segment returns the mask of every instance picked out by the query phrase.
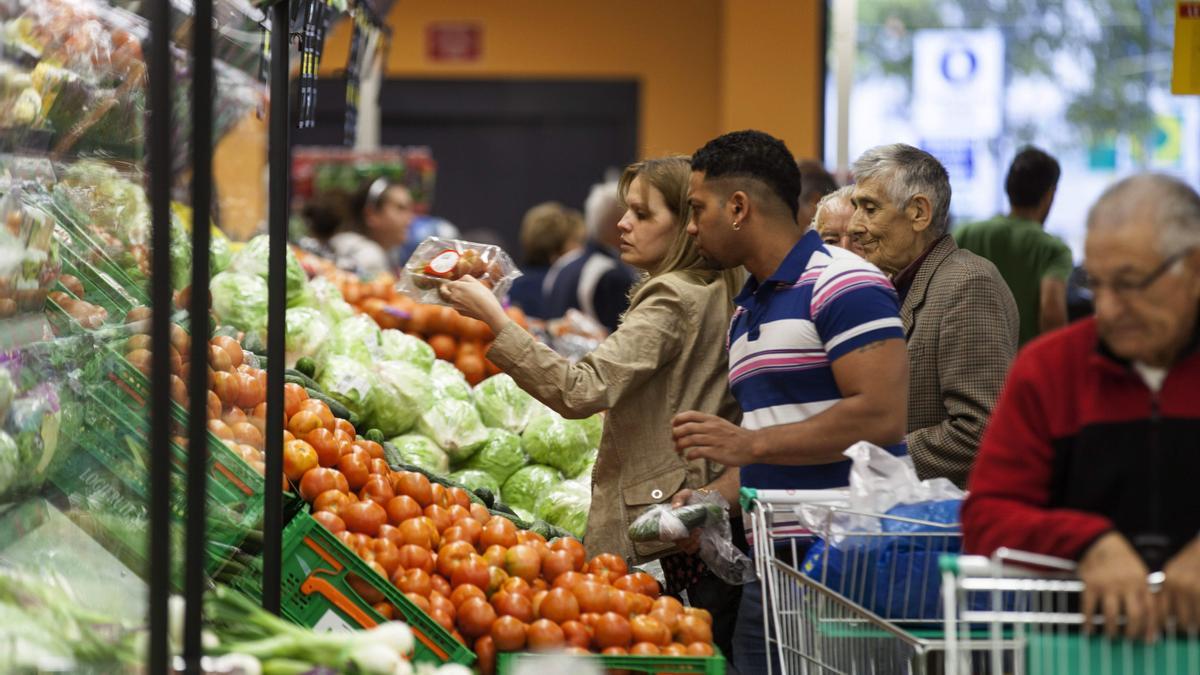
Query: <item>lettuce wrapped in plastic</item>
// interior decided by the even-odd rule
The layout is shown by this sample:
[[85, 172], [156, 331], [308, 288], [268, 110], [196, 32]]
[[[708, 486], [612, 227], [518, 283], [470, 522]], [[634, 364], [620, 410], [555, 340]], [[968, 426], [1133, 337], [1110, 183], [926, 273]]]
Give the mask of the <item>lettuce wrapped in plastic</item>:
[[543, 520], [569, 532], [579, 539], [584, 538], [591, 501], [590, 485], [572, 480], [563, 482], [544, 493], [537, 500], [535, 514]]
[[330, 332], [324, 344], [319, 351], [318, 362], [333, 356], [341, 356], [351, 358], [366, 366], [374, 365], [380, 345], [381, 332], [377, 324], [367, 315], [357, 315], [337, 323]]
[[317, 365], [316, 380], [319, 386], [327, 393], [361, 418], [365, 419], [374, 397], [374, 386], [377, 376], [363, 364], [356, 360], [346, 356], [334, 355], [321, 360]]
[[470, 386], [461, 371], [449, 362], [436, 359], [431, 368], [431, 376], [435, 399], [453, 399], [470, 402], [472, 397]]
[[[268, 275], [269, 251], [269, 235], [259, 235], [247, 242], [232, 258], [230, 268], [234, 271], [257, 276], [265, 280]], [[289, 246], [287, 250], [286, 272], [287, 304], [291, 307], [307, 302], [308, 276]]]
[[0, 430], [0, 498], [5, 496], [18, 485], [18, 479], [24, 467], [16, 441], [5, 431]]
[[501, 491], [502, 501], [513, 507], [518, 507], [532, 513], [536, 512], [537, 500], [556, 486], [562, 483], [564, 479], [561, 473], [553, 467], [537, 464], [532, 464], [517, 471], [504, 482]]
[[221, 324], [231, 326], [265, 342], [267, 319], [268, 293], [267, 281], [257, 276], [233, 272], [223, 272], [213, 277], [210, 283], [213, 310]]
[[454, 481], [473, 491], [481, 488], [485, 488], [489, 490], [494, 494], [498, 494], [500, 490], [500, 482], [496, 481], [495, 478], [483, 471], [472, 469], [464, 469], [450, 474], [449, 479]]
[[421, 414], [416, 425], [419, 432], [433, 439], [449, 456], [451, 461], [457, 465], [464, 462], [486, 443], [489, 437], [487, 428], [483, 424], [476, 409], [470, 402], [451, 398], [447, 398], [436, 402], [426, 411]]
[[309, 305], [319, 310], [334, 323], [351, 317], [356, 314], [352, 306], [347, 303], [339, 289], [330, 281], [322, 277], [318, 277], [309, 282], [307, 300]]
[[574, 421], [564, 419], [557, 415], [546, 415], [537, 417], [528, 424], [522, 436], [522, 445], [534, 462], [555, 467], [569, 476], [579, 475], [589, 461], [591, 446], [584, 426]]
[[286, 309], [285, 360], [287, 367], [293, 367], [298, 359], [305, 357], [314, 357], [332, 330], [332, 323], [319, 311], [310, 307], [295, 307]]
[[387, 329], [382, 331], [379, 351], [380, 359], [402, 361], [421, 368], [425, 373], [429, 373], [436, 358], [434, 351], [425, 341], [394, 329]]
[[214, 232], [210, 240], [210, 270], [213, 275], [227, 270], [232, 262], [232, 252], [229, 246], [229, 240], [224, 236], [219, 236]]
[[591, 478], [598, 454], [598, 449], [594, 448], [589, 450], [587, 455], [588, 459], [581, 470], [576, 474], [569, 477], [573, 480], [580, 481], [590, 484]]
[[509, 375], [501, 373], [482, 381], [475, 387], [473, 397], [484, 423], [490, 427], [504, 429], [517, 434], [521, 433], [533, 418], [542, 414], [542, 405], [528, 393], [519, 387]]
[[376, 378], [364, 420], [368, 428], [376, 428], [386, 436], [395, 436], [409, 431], [416, 423], [418, 416], [428, 410], [432, 402], [431, 388], [428, 375], [418, 367], [402, 361], [382, 361], [375, 364], [373, 369]]
[[604, 419], [603, 415], [598, 413], [592, 416], [575, 422], [583, 427], [587, 436], [590, 447], [595, 448], [599, 448], [603, 430]]
[[388, 462], [414, 465], [436, 474], [443, 475], [449, 471], [449, 459], [445, 452], [430, 438], [416, 433], [410, 433], [391, 439], [385, 447], [385, 451], [389, 450], [388, 445], [395, 447], [395, 453], [388, 452]]
[[171, 260], [171, 284], [173, 289], [180, 290], [191, 284], [192, 257], [191, 234], [185, 227], [177, 215], [172, 211], [170, 220], [171, 240], [169, 248], [169, 253]]
[[0, 423], [1, 425], [7, 416], [8, 410], [12, 402], [16, 395], [16, 391], [12, 376], [10, 372], [7, 368], [0, 366]]
[[489, 429], [488, 441], [466, 461], [464, 468], [484, 471], [502, 484], [514, 473], [529, 462], [529, 458], [522, 448], [520, 437], [503, 429]]

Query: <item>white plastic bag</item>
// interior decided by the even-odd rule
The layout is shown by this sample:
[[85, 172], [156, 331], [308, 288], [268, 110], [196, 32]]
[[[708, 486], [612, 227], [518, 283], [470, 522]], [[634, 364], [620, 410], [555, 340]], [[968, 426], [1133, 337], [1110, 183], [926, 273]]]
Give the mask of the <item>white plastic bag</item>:
[[844, 512], [838, 505], [812, 504], [797, 508], [795, 512], [805, 527], [819, 534], [836, 545], [841, 542], [846, 533], [864, 534], [881, 531], [881, 523], [877, 515], [886, 513], [899, 504], [908, 504], [965, 498], [965, 493], [947, 478], [919, 479], [909, 458], [896, 456], [877, 446], [866, 442], [858, 442], [842, 453], [853, 461], [849, 479], [849, 497]]
[[733, 545], [728, 510], [730, 505], [718, 492], [701, 493], [693, 491], [685, 507], [674, 509], [665, 504], [654, 505], [636, 519], [628, 531], [633, 541], [649, 541], [656, 540], [670, 543], [685, 539], [689, 536], [691, 529], [699, 529], [699, 556], [715, 575], [727, 583], [738, 585], [748, 583], [756, 579], [753, 562]]

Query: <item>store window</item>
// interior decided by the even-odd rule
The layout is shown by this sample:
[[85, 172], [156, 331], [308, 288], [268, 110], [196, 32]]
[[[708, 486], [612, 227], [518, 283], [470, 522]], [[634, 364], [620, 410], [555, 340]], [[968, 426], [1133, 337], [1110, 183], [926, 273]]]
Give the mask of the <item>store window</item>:
[[[826, 163], [842, 168], [871, 146], [901, 141], [927, 149], [944, 162], [952, 178], [952, 218], [957, 225], [1008, 210], [1003, 184], [1009, 162], [1020, 147], [1032, 143], [1058, 157], [1063, 173], [1046, 228], [1066, 241], [1080, 260], [1087, 209], [1109, 183], [1131, 173], [1150, 170], [1174, 174], [1194, 184], [1200, 180], [1200, 98], [1170, 93], [1175, 3], [1151, 0], [1068, 0], [1051, 4], [1029, 0], [997, 2], [833, 0], [830, 12], [825, 145]], [[848, 107], [839, 111], [836, 79], [848, 53], [854, 54]], [[847, 137], [839, 153], [838, 124], [845, 119]], [[853, 51], [838, 46], [839, 34], [853, 40]], [[846, 32], [847, 19], [857, 26]]]

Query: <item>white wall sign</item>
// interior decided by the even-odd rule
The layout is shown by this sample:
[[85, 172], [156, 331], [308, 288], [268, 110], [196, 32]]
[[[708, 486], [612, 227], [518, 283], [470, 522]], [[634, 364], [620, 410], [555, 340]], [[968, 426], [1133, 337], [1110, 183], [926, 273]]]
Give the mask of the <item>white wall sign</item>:
[[913, 122], [919, 134], [925, 138], [981, 139], [998, 136], [1002, 128], [1004, 77], [1004, 40], [1000, 31], [995, 29], [977, 30], [922, 30], [914, 32]]

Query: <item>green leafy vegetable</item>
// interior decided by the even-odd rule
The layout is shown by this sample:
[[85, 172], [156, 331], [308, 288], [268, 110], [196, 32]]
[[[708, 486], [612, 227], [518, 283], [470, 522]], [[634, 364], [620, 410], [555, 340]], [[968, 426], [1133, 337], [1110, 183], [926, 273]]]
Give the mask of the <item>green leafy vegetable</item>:
[[535, 512], [538, 517], [569, 532], [576, 537], [582, 539], [585, 533], [591, 501], [590, 486], [577, 481], [564, 481], [543, 494], [537, 499]]
[[433, 349], [425, 341], [394, 329], [382, 330], [379, 349], [380, 359], [387, 360], [403, 361], [418, 367], [426, 373], [430, 372], [436, 358]]
[[295, 307], [286, 309], [285, 364], [291, 368], [301, 358], [314, 356], [332, 330], [332, 326], [322, 313], [312, 307]]
[[223, 272], [213, 277], [210, 284], [213, 310], [222, 324], [232, 326], [264, 342], [267, 321], [268, 290], [266, 281], [256, 276], [234, 272]]
[[432, 383], [435, 397], [439, 399], [449, 398], [464, 401], [470, 401], [472, 396], [470, 386], [461, 372], [451, 363], [439, 359], [434, 361], [431, 370]]
[[332, 356], [341, 356], [351, 358], [366, 366], [372, 366], [380, 346], [381, 332], [377, 324], [367, 315], [357, 315], [337, 323], [330, 332], [318, 355], [318, 370], [322, 360]]
[[339, 289], [331, 282], [323, 277], [318, 277], [309, 282], [307, 298], [308, 305], [320, 310], [329, 319], [335, 323], [353, 316], [357, 313], [345, 300]]
[[476, 490], [482, 488], [489, 490], [493, 493], [499, 492], [500, 488], [499, 482], [493, 477], [483, 471], [471, 469], [464, 469], [450, 474], [449, 478], [461, 484], [465, 487], [471, 490]]
[[402, 361], [381, 361], [374, 365], [375, 381], [369, 407], [363, 419], [370, 426], [378, 429], [386, 436], [396, 436], [409, 430], [416, 424], [418, 416], [428, 410], [432, 403], [432, 394], [428, 375], [418, 367]]
[[546, 465], [532, 464], [517, 471], [503, 484], [501, 495], [504, 502], [515, 508], [519, 507], [531, 513], [535, 511], [538, 498], [563, 482], [563, 475], [556, 469]]
[[[236, 272], [255, 275], [265, 280], [268, 275], [269, 249], [270, 245], [269, 235], [259, 235], [247, 242], [232, 258], [230, 268]], [[287, 303], [290, 308], [309, 302], [307, 276], [291, 248], [287, 247], [286, 273]]]
[[484, 422], [490, 427], [504, 429], [514, 433], [521, 433], [535, 416], [542, 414], [542, 405], [528, 393], [521, 389], [509, 375], [502, 373], [482, 381], [475, 387], [473, 398]]
[[349, 410], [360, 417], [365, 417], [371, 403], [376, 376], [363, 364], [353, 358], [335, 355], [325, 359], [318, 364], [316, 379], [321, 388], [333, 398], [343, 404]]
[[[425, 436], [415, 433], [411, 433], [391, 439], [383, 446], [388, 454], [389, 464], [405, 464], [414, 465], [436, 474], [445, 474], [449, 469], [449, 459], [445, 452], [432, 440]], [[394, 449], [394, 453], [389, 451], [389, 447]]]
[[500, 429], [489, 429], [487, 443], [466, 461], [464, 468], [480, 470], [488, 474], [501, 485], [516, 471], [527, 464], [529, 460], [521, 445], [520, 438], [513, 433]]
[[453, 398], [448, 398], [436, 402], [426, 411], [420, 415], [417, 425], [418, 431], [434, 440], [450, 457], [451, 461], [457, 464], [465, 461], [488, 441], [488, 431], [480, 419], [477, 411], [471, 403]]
[[578, 475], [589, 462], [591, 446], [584, 426], [576, 422], [566, 420], [556, 415], [545, 415], [537, 417], [529, 423], [522, 436], [522, 443], [525, 450], [535, 462], [555, 467], [570, 476]]

